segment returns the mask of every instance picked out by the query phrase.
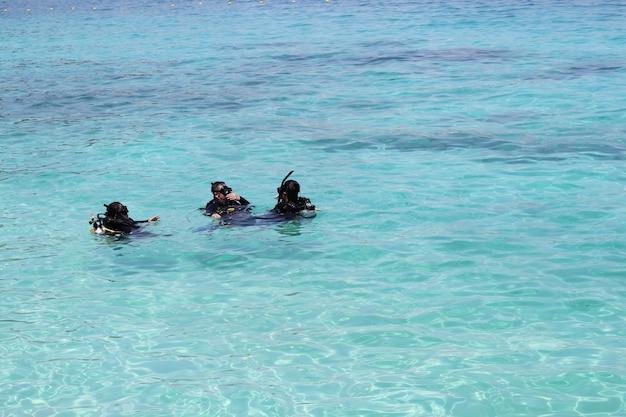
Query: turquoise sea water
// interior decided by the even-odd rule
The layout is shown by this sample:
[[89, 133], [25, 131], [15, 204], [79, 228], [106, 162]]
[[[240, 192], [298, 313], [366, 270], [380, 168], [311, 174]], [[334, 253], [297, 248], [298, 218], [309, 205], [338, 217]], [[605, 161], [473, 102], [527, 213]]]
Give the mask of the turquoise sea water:
[[[0, 416], [36, 416], [622, 416], [626, 415], [626, 203], [626, 28], [626, 5], [619, 1], [459, 1], [284, 0], [216, 2], [12, 1], [0, 1], [0, 153]], [[273, 207], [275, 188], [291, 169], [306, 195], [321, 209], [316, 218], [282, 224], [216, 228], [196, 210], [210, 198], [210, 182], [221, 179], [255, 204], [258, 215]], [[160, 213], [162, 220], [147, 229], [154, 235], [115, 240], [89, 234], [88, 218], [114, 200], [125, 202], [136, 220]]]

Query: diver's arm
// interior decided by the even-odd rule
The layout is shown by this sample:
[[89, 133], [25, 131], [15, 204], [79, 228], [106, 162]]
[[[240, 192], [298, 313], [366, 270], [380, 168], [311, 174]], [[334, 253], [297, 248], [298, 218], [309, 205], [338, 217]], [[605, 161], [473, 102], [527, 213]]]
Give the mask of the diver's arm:
[[134, 221], [134, 223], [149, 223], [160, 220], [160, 215], [156, 215], [150, 218], [150, 219], [138, 221]]
[[215, 219], [221, 218], [221, 217], [217, 212], [217, 205], [214, 200], [210, 200], [206, 205], [204, 211], [204, 215], [209, 216]]

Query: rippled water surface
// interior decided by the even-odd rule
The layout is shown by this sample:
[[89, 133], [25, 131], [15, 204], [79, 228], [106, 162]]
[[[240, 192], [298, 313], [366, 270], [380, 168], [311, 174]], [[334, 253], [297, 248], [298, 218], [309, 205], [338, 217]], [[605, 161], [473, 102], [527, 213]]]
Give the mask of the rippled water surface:
[[[625, 244], [626, 76], [626, 7], [618, 1], [328, 1], [138, 2], [104, 1], [44, 3], [0, 0], [0, 79], [0, 416], [447, 416], [454, 417], [557, 416], [626, 416]], [[210, 182], [222, 180], [253, 203], [259, 216], [273, 207], [276, 187], [289, 171], [320, 210], [314, 219], [246, 226], [221, 226], [198, 212], [210, 198]], [[117, 240], [89, 234], [89, 218], [115, 199], [125, 203], [136, 220], [161, 215], [144, 233]]]

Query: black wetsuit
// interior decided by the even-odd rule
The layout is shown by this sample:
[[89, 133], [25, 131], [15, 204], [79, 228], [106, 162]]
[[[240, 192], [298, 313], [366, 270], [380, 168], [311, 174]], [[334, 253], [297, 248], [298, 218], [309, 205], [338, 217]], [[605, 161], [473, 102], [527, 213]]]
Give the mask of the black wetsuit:
[[238, 200], [229, 200], [225, 203], [223, 203], [218, 200], [214, 199], [208, 202], [205, 208], [204, 214], [208, 216], [215, 214], [222, 216], [226, 214], [231, 214], [237, 211], [247, 210], [250, 203], [249, 201], [242, 197]]
[[304, 197], [298, 197], [297, 201], [293, 202], [287, 202], [281, 201], [271, 210], [274, 212], [284, 214], [297, 214], [302, 211], [307, 210], [315, 210], [315, 207], [308, 198]]

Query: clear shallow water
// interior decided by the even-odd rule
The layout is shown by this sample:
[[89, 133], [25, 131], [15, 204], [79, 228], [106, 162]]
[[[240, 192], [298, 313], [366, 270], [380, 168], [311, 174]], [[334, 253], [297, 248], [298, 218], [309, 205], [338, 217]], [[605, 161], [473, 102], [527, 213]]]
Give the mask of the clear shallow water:
[[[265, 2], [152, 4], [112, 2], [81, 4], [0, 3], [3, 94], [0, 98], [0, 275], [0, 386], [2, 415], [429, 416], [619, 416], [625, 414], [624, 248], [625, 70], [624, 6], [617, 2], [429, 2]], [[195, 232], [211, 223], [195, 210], [207, 203], [210, 182], [221, 179], [254, 203], [259, 214], [272, 207], [275, 187], [291, 168], [307, 196], [322, 209], [315, 219], [294, 223]], [[162, 221], [148, 230], [156, 235], [113, 241], [88, 234], [88, 217], [112, 200], [124, 201], [135, 219], [161, 213]]]

